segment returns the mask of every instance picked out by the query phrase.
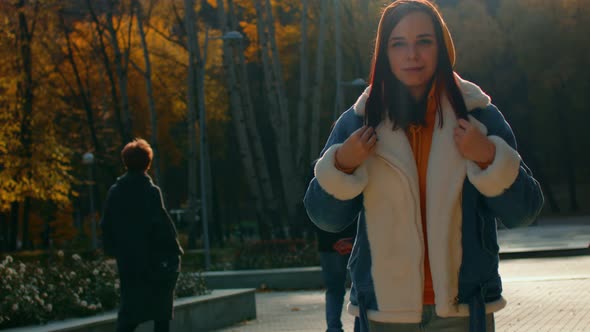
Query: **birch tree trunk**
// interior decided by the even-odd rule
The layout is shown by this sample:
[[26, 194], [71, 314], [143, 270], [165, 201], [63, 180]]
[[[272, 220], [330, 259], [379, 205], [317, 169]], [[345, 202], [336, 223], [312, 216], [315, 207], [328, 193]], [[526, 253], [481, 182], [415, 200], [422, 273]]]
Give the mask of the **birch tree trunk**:
[[315, 79], [313, 91], [313, 96], [311, 120], [310, 126], [311, 130], [310, 145], [310, 160], [314, 160], [319, 157], [320, 145], [320, 114], [322, 91], [321, 87], [323, 83], [324, 65], [324, 49], [326, 30], [326, 23], [325, 25], [328, 0], [320, 0], [321, 5], [320, 8], [319, 36], [317, 41]]
[[308, 42], [307, 29], [308, 0], [302, 0], [301, 23], [300, 65], [300, 80], [299, 89], [300, 97], [298, 102], [297, 125], [296, 167], [304, 173], [301, 173], [305, 176], [309, 167], [304, 159], [306, 148], [306, 138], [308, 137], [307, 128], [307, 117], [308, 113], [307, 106], [308, 89], [307, 91], [308, 81], [307, 40]]
[[363, 20], [359, 20], [359, 18], [363, 18], [370, 17], [369, 10], [369, 0], [363, 0], [358, 2], [358, 4], [352, 3], [341, 3], [340, 18], [345, 17], [346, 27], [347, 28], [345, 34], [349, 32], [354, 35], [354, 43], [350, 46], [352, 46], [350, 57], [354, 59], [355, 76], [361, 78], [367, 76], [367, 65], [363, 55], [366, 53], [366, 49], [368, 38], [370, 38], [369, 25]]
[[266, 0], [265, 8], [266, 12], [267, 37], [266, 39], [269, 43], [272, 57], [271, 62], [271, 66], [275, 80], [278, 103], [284, 134], [287, 139], [287, 142], [290, 146], [290, 124], [288, 110], [288, 101], [285, 92], [281, 66], [278, 50], [276, 43], [276, 36], [274, 26], [274, 20], [272, 12], [272, 7], [270, 0]]
[[[195, 52], [197, 63], [196, 69], [197, 83], [197, 94], [199, 117], [200, 131], [200, 155], [201, 165], [200, 170], [201, 202], [201, 217], [203, 237], [203, 243], [205, 254], [205, 268], [208, 269], [210, 265], [209, 238], [208, 224], [209, 222], [209, 214], [211, 210], [212, 186], [213, 181], [210, 166], [210, 162], [208, 146], [208, 140], [206, 128], [205, 98], [204, 87], [208, 38], [206, 37], [204, 45], [204, 49], [202, 58], [200, 51]], [[198, 51], [199, 43], [198, 34], [195, 32], [195, 39]]]
[[[260, 235], [262, 239], [271, 239], [272, 222], [265, 210], [264, 203], [264, 199], [261, 188], [257, 180], [257, 176], [253, 159], [254, 155], [252, 145], [253, 141], [248, 134], [241, 97], [239, 93], [240, 89], [236, 77], [236, 71], [233, 59], [232, 50], [229, 46], [227, 41], [223, 43], [223, 59], [224, 69], [228, 83], [228, 90], [230, 102], [230, 109], [232, 121], [238, 143], [239, 154], [246, 175], [246, 179], [252, 195], [259, 222], [258, 221]], [[224, 35], [227, 31], [227, 20], [223, 0], [217, 0], [219, 22]]]
[[160, 160], [158, 138], [158, 134], [157, 113], [155, 107], [155, 103], [152, 84], [151, 63], [145, 33], [143, 26], [143, 20], [146, 19], [141, 4], [136, 0], [134, 2], [136, 13], [138, 29], [141, 41], [145, 65], [145, 69], [143, 73], [145, 81], [148, 100], [148, 107], [150, 115], [151, 129], [151, 135], [150, 142], [153, 152], [153, 160], [152, 165], [153, 165], [156, 182], [159, 186], [162, 186], [162, 181], [160, 169]]
[[[274, 226], [275, 231], [278, 230], [283, 231], [283, 226], [286, 225], [283, 215], [278, 212], [279, 206], [277, 198], [274, 193], [271, 178], [269, 172], [269, 168], [262, 144], [262, 139], [258, 130], [258, 126], [255, 114], [248, 82], [250, 82], [243, 51], [243, 41], [239, 39], [238, 63], [240, 67], [238, 87], [242, 98], [246, 123], [246, 127], [254, 153], [253, 157], [255, 166], [257, 183], [261, 191], [266, 215], [268, 215]], [[237, 20], [234, 13], [233, 0], [228, 0], [230, 24], [232, 30], [238, 30], [238, 25]]]
[[[19, 0], [16, 5], [18, 12], [18, 34], [17, 38], [18, 56], [18, 64], [21, 76], [17, 84], [17, 98], [21, 113], [20, 135], [21, 147], [21, 156], [23, 159], [23, 166], [20, 172], [25, 173], [25, 178], [31, 179], [32, 175], [31, 171], [32, 167], [33, 129], [32, 131], [33, 111], [34, 91], [33, 70], [32, 41], [35, 29], [37, 15], [39, 8], [39, 3], [35, 3], [33, 11], [33, 17], [30, 28], [29, 23], [23, 9], [26, 5], [26, 1]], [[23, 204], [22, 231], [22, 249], [31, 249], [32, 245], [29, 232], [29, 221], [31, 201], [31, 197], [25, 196]]]
[[[280, 75], [276, 70], [272, 70], [278, 65], [273, 65], [269, 56], [268, 38], [274, 39], [274, 35], [269, 36], [266, 30], [268, 25], [273, 25], [272, 21], [265, 22], [263, 9], [260, 0], [254, 0], [257, 16], [257, 27], [261, 51], [265, 80], [266, 91], [270, 106], [270, 114], [271, 122], [276, 138], [276, 145], [281, 181], [281, 186], [288, 220], [292, 230], [295, 229], [297, 206], [300, 202], [302, 193], [301, 184], [294, 170], [294, 164], [293, 151], [290, 140], [288, 116], [282, 114], [281, 104], [286, 103], [279, 96], [283, 94], [275, 89], [281, 89], [282, 84], [279, 84], [277, 80]], [[274, 57], [278, 60], [278, 55], [275, 51]]]
[[189, 248], [193, 249], [196, 248], [195, 229], [196, 231], [196, 214], [197, 216], [196, 206], [198, 194], [197, 187], [197, 162], [196, 127], [197, 110], [196, 91], [197, 77], [196, 73], [197, 67], [197, 59], [196, 55], [199, 51], [196, 35], [195, 16], [193, 0], [184, 0], [185, 12], [185, 16], [184, 21], [186, 30], [188, 47], [189, 61], [187, 80], [187, 108], [189, 149], [188, 162], [188, 221], [191, 226], [191, 230], [189, 236]]

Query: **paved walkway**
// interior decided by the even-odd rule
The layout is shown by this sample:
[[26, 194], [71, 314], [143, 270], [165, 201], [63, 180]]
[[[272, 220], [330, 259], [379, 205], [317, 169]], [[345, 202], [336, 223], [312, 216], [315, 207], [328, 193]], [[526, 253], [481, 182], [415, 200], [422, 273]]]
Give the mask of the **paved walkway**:
[[[511, 230], [500, 230], [498, 236], [503, 253], [559, 252], [560, 257], [515, 259], [503, 259], [500, 264], [500, 272], [504, 281], [504, 296], [508, 302], [508, 306], [496, 314], [496, 332], [543, 332], [547, 331], [576, 332], [590, 332], [590, 255], [565, 256], [571, 249], [582, 250], [590, 248], [590, 220], [580, 222], [577, 217], [576, 222], [569, 223], [565, 220], [544, 220], [537, 226]], [[257, 308], [257, 320], [243, 323], [220, 331], [258, 331], [262, 332], [287, 331], [325, 331], [324, 310], [324, 296], [322, 290], [308, 291], [280, 292], [260, 292], [256, 294]], [[345, 312], [342, 316], [345, 331], [353, 331], [353, 318]]]
[[[500, 270], [504, 280], [504, 296], [508, 301], [508, 306], [496, 314], [496, 332], [547, 332], [552, 331], [575, 332], [590, 332], [590, 256], [576, 256], [572, 257], [521, 259], [506, 260], [501, 262]], [[270, 292], [257, 293], [257, 320], [247, 322], [219, 331], [258, 331], [262, 332], [287, 331], [325, 331], [323, 291]], [[342, 316], [345, 331], [353, 331], [353, 318], [345, 312]]]

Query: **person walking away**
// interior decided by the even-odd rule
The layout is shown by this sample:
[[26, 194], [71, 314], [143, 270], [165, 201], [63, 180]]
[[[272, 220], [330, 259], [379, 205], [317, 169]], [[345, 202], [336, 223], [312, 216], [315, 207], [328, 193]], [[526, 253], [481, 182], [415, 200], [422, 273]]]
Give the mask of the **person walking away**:
[[183, 251], [178, 241], [175, 227], [164, 206], [160, 188], [154, 184], [147, 173], [152, 161], [153, 153], [149, 144], [144, 139], [136, 139], [125, 146], [120, 154], [127, 171], [110, 188], [108, 192], [101, 224], [105, 254], [116, 258], [120, 282], [121, 299], [117, 320], [117, 332], [133, 332], [141, 322], [154, 320], [154, 332], [168, 332], [173, 315], [173, 304], [174, 292], [180, 269], [180, 257]]

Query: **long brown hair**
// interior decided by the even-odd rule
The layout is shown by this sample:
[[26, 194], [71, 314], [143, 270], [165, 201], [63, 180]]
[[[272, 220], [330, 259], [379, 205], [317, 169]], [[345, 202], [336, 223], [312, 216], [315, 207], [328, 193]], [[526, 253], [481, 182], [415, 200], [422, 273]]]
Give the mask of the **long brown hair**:
[[375, 127], [388, 115], [393, 124], [394, 129], [401, 127], [405, 129], [406, 123], [400, 123], [403, 116], [399, 107], [395, 107], [400, 98], [409, 97], [409, 92], [406, 88], [395, 76], [391, 71], [387, 56], [388, 39], [392, 31], [406, 15], [417, 11], [425, 13], [431, 17], [434, 27], [438, 48], [438, 61], [432, 84], [436, 85], [436, 94], [437, 110], [442, 128], [443, 123], [440, 99], [442, 93], [446, 93], [455, 113], [458, 118], [467, 118], [467, 109], [462, 95], [454, 78], [452, 61], [449, 55], [449, 50], [443, 36], [443, 24], [442, 17], [434, 5], [426, 0], [397, 0], [384, 9], [379, 23], [369, 81], [372, 87], [365, 108], [365, 124]]

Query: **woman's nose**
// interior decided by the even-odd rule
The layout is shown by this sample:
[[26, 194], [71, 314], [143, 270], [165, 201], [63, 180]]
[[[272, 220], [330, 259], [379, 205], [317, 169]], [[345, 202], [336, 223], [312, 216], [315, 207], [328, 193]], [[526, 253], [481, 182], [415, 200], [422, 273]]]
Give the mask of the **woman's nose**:
[[418, 54], [416, 45], [409, 45], [407, 49], [407, 55], [409, 59], [416, 59]]

